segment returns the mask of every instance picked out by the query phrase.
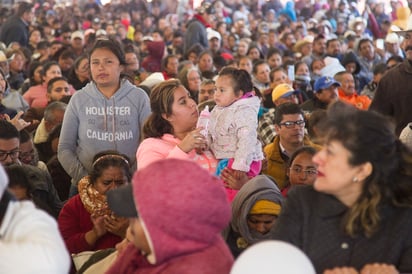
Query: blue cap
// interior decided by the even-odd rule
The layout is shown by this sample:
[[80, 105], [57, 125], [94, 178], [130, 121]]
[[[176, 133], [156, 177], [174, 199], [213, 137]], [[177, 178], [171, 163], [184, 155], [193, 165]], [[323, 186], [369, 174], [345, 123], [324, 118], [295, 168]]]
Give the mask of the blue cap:
[[314, 92], [317, 92], [323, 89], [326, 89], [334, 85], [338, 87], [342, 85], [333, 78], [329, 76], [323, 76], [316, 80], [314, 84]]

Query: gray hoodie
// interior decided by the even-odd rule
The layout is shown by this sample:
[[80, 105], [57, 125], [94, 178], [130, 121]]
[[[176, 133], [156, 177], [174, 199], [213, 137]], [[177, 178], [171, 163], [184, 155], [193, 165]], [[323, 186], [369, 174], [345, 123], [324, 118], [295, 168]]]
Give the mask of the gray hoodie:
[[122, 80], [120, 87], [109, 100], [96, 88], [95, 82], [90, 82], [82, 89], [75, 93], [72, 97], [65, 113], [58, 148], [58, 158], [66, 172], [72, 177], [72, 182], [76, 183], [83, 177], [89, 174], [92, 168], [92, 161], [95, 154], [105, 150], [115, 150], [128, 156], [131, 160], [131, 165], [135, 171], [136, 165], [135, 155], [140, 141], [140, 131], [144, 122], [150, 113], [150, 106], [149, 99], [145, 92], [133, 85], [128, 80]]

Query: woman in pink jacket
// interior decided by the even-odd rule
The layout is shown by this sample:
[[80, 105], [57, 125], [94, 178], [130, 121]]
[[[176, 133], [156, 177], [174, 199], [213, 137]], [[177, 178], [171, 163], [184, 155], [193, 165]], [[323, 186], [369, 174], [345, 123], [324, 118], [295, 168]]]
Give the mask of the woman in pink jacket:
[[143, 127], [143, 133], [144, 139], [138, 148], [136, 156], [138, 168], [139, 170], [158, 160], [168, 158], [177, 158], [195, 161], [210, 172], [214, 174], [216, 167], [217, 161], [209, 150], [204, 150], [207, 143], [206, 139], [200, 132], [201, 129], [196, 129], [196, 125], [199, 115], [196, 103], [190, 96], [189, 91], [177, 80], [173, 79], [162, 82], [153, 89], [150, 96], [150, 101], [152, 112]]

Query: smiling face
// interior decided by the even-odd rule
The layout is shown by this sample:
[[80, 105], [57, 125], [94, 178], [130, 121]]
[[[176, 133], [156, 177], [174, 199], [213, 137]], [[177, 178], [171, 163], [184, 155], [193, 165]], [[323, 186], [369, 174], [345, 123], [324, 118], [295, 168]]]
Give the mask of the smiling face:
[[94, 50], [90, 58], [90, 67], [92, 78], [98, 87], [106, 88], [109, 87], [119, 87], [120, 75], [124, 67], [121, 65], [119, 60], [113, 52], [108, 49], [104, 48], [99, 48]]

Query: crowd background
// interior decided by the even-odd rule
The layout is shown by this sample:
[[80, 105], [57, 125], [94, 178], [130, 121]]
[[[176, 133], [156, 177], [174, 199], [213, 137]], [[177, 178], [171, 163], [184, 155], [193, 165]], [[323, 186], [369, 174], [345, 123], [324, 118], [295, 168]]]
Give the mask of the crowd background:
[[[392, 273], [398, 269], [412, 271], [409, 260], [412, 243], [406, 232], [404, 244], [391, 245], [379, 238], [381, 226], [388, 229], [388, 215], [380, 208], [388, 208], [399, 213], [398, 221], [410, 219], [410, 158], [412, 139], [412, 116], [410, 112], [412, 79], [412, 1], [352, 1], [342, 0], [262, 1], [218, 0], [213, 2], [124, 0], [103, 4], [94, 0], [82, 3], [72, 2], [64, 4], [51, 1], [19, 2], [12, 6], [0, 8], [0, 160], [11, 180], [0, 204], [0, 220], [4, 219], [1, 205], [14, 202], [8, 190], [19, 200], [32, 200], [38, 209], [43, 209], [57, 220], [60, 233], [54, 241], [67, 246], [62, 252], [62, 268], [54, 273], [68, 271], [67, 252], [97, 251], [96, 262], [107, 256], [110, 260], [101, 268], [116, 273], [116, 265], [110, 266], [123, 249], [116, 244], [134, 252], [123, 258], [125, 273], [133, 273], [136, 260], [144, 266], [140, 271], [155, 271], [164, 267], [179, 269], [198, 261], [199, 246], [218, 249], [223, 253], [219, 272], [210, 266], [210, 273], [227, 273], [235, 257], [255, 243], [269, 239], [287, 240], [302, 249], [310, 258], [318, 273], [343, 265], [340, 252], [359, 248], [346, 242], [363, 241], [365, 249], [386, 244], [394, 247], [393, 257], [371, 252], [348, 261], [353, 271], [374, 268]], [[120, 200], [135, 209], [117, 216], [106, 199], [106, 192], [121, 190], [124, 184], [137, 197], [142, 184], [130, 178], [132, 173], [145, 177], [157, 165], [172, 165], [171, 171], [188, 175], [178, 167], [188, 165], [188, 160], [198, 164], [191, 172], [202, 167], [203, 176], [209, 180], [218, 167], [222, 193], [208, 199], [220, 199], [222, 217], [218, 229], [185, 205], [179, 214], [193, 216], [194, 232], [201, 222], [203, 233], [219, 239], [218, 244], [198, 242], [185, 234], [190, 251], [188, 256], [173, 262], [175, 239], [155, 238], [150, 222], [144, 223], [154, 216], [136, 214], [140, 201]], [[325, 247], [316, 251], [298, 241], [300, 231], [289, 231], [285, 223], [294, 221], [297, 195], [317, 195], [346, 215], [336, 217], [331, 238], [347, 240], [332, 254]], [[200, 111], [206, 108], [212, 111], [208, 135], [196, 126]], [[183, 202], [163, 188], [162, 173], [152, 172], [159, 182], [156, 198], [170, 195], [170, 204]], [[165, 246], [171, 263], [156, 259], [156, 245]], [[239, 145], [246, 135], [254, 149], [239, 157], [239, 151], [250, 149], [251, 145]], [[317, 213], [308, 213], [304, 220], [307, 231], [317, 228], [306, 217]], [[356, 198], [348, 202], [340, 190], [349, 190]], [[410, 231], [410, 221], [399, 222], [399, 230]], [[229, 202], [224, 199], [223, 190], [232, 203], [232, 219], [229, 224]], [[334, 257], [326, 262], [316, 258], [324, 253]], [[199, 260], [208, 266], [212, 262], [209, 255]], [[218, 234], [226, 226], [224, 246]], [[344, 235], [338, 228], [341, 221], [346, 225]], [[167, 162], [167, 158], [179, 158], [187, 161]], [[379, 156], [388, 155], [388, 162], [381, 163]], [[374, 110], [391, 118], [390, 122], [385, 118], [369, 110]], [[311, 185], [305, 190], [297, 190], [299, 185]], [[175, 177], [169, 182], [184, 184]], [[348, 131], [355, 140], [345, 137]], [[222, 168], [220, 159], [228, 161]], [[142, 207], [152, 201], [143, 200]], [[383, 175], [376, 175], [377, 166]], [[178, 229], [183, 222], [175, 222]], [[276, 228], [278, 216], [281, 224]], [[309, 208], [309, 202], [301, 207]]]

